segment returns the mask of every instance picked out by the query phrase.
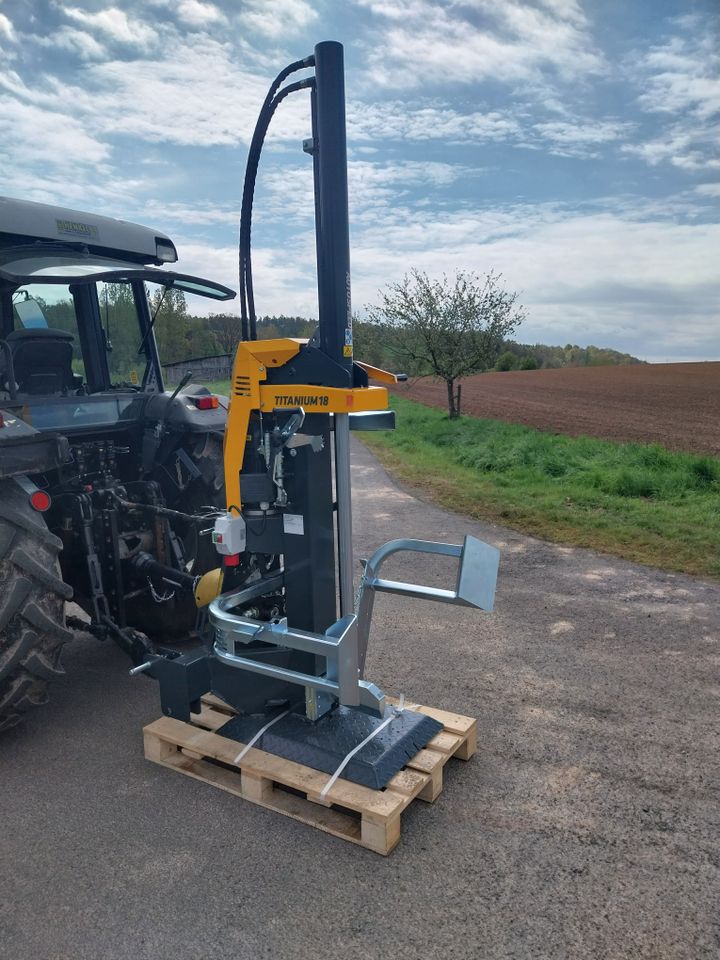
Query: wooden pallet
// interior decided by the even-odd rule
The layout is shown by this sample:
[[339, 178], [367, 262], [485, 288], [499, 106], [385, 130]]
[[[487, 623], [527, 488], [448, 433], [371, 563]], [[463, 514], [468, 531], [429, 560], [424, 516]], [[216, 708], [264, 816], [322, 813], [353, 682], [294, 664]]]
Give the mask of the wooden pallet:
[[215, 733], [235, 712], [228, 705], [212, 695], [205, 695], [200, 715], [194, 715], [190, 724], [164, 716], [145, 727], [143, 732], [146, 758], [381, 854], [386, 855], [399, 843], [401, 812], [416, 798], [432, 803], [442, 791], [443, 767], [451, 757], [467, 760], [475, 753], [477, 741], [476, 719], [407, 702], [404, 707], [429, 715], [443, 724], [443, 729], [381, 790], [375, 790], [341, 779], [337, 780], [323, 800], [319, 795], [329, 780], [328, 774], [252, 747], [238, 764], [235, 760], [243, 745]]

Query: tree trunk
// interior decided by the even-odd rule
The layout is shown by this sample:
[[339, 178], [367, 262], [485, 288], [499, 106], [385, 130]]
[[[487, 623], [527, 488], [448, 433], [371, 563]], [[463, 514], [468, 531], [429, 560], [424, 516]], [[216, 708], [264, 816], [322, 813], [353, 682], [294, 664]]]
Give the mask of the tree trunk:
[[458, 417], [458, 411], [456, 405], [456, 401], [454, 389], [454, 379], [446, 379], [448, 402], [449, 419], [454, 419]]

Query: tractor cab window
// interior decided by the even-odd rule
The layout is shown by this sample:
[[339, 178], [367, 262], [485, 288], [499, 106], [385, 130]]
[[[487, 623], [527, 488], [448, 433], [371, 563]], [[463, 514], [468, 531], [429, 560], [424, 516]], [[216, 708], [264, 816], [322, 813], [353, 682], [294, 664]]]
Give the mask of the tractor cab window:
[[145, 350], [141, 348], [142, 338], [133, 289], [129, 283], [121, 282], [115, 283], [97, 282], [98, 301], [101, 323], [104, 331], [108, 366], [111, 384], [117, 386], [129, 385], [136, 386], [142, 384], [145, 375], [147, 359]]
[[[172, 386], [187, 368], [177, 366], [182, 361], [192, 361], [211, 358], [226, 352], [213, 331], [208, 320], [208, 302], [207, 297], [190, 292], [191, 283], [183, 282], [184, 290], [152, 283], [146, 284], [149, 301], [150, 314], [154, 319], [153, 327], [161, 363], [164, 367], [168, 386]], [[195, 286], [198, 290], [205, 289], [198, 282]], [[217, 378], [222, 379], [229, 377], [229, 372]]]
[[82, 389], [86, 377], [78, 331], [78, 323], [74, 300], [67, 285], [57, 284], [31, 284], [16, 291], [13, 296], [13, 330], [6, 339], [12, 351], [17, 391], [26, 394], [68, 394]]

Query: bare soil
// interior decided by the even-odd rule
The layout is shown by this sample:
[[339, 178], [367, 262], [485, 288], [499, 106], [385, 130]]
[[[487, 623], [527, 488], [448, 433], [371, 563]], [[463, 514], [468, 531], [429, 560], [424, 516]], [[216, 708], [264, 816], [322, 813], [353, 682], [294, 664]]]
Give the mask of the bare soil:
[[[585, 435], [618, 441], [656, 442], [671, 449], [720, 456], [720, 362], [704, 362], [499, 372], [476, 375], [462, 381], [462, 411], [472, 415], [522, 424], [573, 436]], [[424, 378], [397, 386], [397, 393], [434, 406], [446, 408], [447, 398], [445, 383], [434, 379]]]

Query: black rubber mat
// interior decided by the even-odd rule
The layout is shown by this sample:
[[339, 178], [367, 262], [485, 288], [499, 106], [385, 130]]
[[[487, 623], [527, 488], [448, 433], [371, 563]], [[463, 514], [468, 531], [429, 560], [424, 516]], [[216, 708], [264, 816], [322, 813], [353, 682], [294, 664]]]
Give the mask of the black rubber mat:
[[[347, 755], [382, 724], [383, 720], [351, 708], [341, 706], [314, 723], [299, 714], [290, 713], [279, 720], [253, 745], [257, 748], [330, 774], [334, 773]], [[405, 710], [395, 713], [391, 722], [353, 756], [341, 774], [342, 778], [379, 790], [421, 749], [442, 729], [442, 725], [432, 718], [414, 711]], [[246, 744], [273, 716], [254, 714], [236, 716], [215, 732]]]

